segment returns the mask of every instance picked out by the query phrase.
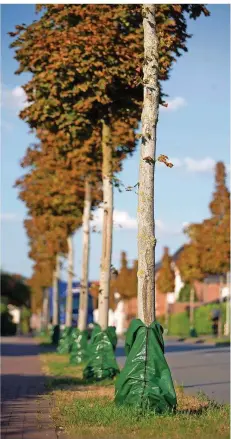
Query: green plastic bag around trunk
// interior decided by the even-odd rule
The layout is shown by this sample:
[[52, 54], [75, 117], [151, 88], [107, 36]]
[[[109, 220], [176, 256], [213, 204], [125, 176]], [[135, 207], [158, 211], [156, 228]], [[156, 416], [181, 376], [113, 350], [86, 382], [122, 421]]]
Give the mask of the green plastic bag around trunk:
[[56, 325], [52, 327], [51, 332], [51, 340], [53, 345], [57, 346], [59, 342], [60, 336], [60, 326], [58, 325]]
[[117, 343], [117, 341], [116, 328], [113, 326], [109, 326], [106, 330], [107, 336], [108, 334], [109, 340], [110, 340], [114, 351], [115, 351]]
[[74, 331], [70, 355], [70, 364], [75, 365], [80, 364], [87, 360], [88, 356], [88, 334], [87, 330], [81, 331], [77, 328], [76, 327], [75, 333]]
[[[90, 356], [87, 364], [83, 372], [83, 376], [85, 380], [92, 381], [96, 381], [103, 380], [108, 378], [112, 378], [119, 373], [119, 368], [117, 364], [112, 343], [107, 330], [105, 331], [100, 330], [100, 332], [96, 332], [92, 340], [90, 351]], [[108, 331], [111, 333], [111, 330]]]
[[124, 404], [136, 407], [144, 411], [151, 410], [157, 413], [172, 412], [175, 410], [177, 403], [176, 395], [170, 371], [164, 355], [164, 342], [162, 334], [163, 330], [160, 324], [153, 322], [148, 328], [139, 318], [132, 321], [127, 333], [125, 347], [127, 357], [125, 365], [116, 381], [115, 388], [115, 400], [116, 404], [120, 405]]
[[73, 328], [72, 327], [68, 327], [63, 330], [63, 332], [61, 338], [60, 338], [57, 350], [57, 353], [61, 354], [65, 354], [69, 353], [70, 349], [71, 340], [71, 336]]

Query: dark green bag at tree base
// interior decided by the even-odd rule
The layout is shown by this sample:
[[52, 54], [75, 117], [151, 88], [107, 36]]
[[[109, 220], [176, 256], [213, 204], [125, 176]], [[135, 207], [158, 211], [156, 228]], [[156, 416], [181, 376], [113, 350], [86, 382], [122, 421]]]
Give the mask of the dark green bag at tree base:
[[113, 347], [114, 352], [115, 351], [117, 343], [117, 341], [116, 328], [113, 326], [109, 326], [106, 330], [106, 332]]
[[[119, 372], [119, 368], [117, 364], [112, 343], [110, 338], [108, 334], [108, 327], [106, 331], [96, 332], [92, 340], [90, 351], [90, 357], [86, 366], [83, 372], [83, 376], [85, 380], [92, 381], [98, 381], [103, 380], [109, 378], [114, 378]], [[109, 334], [115, 329], [109, 330]]]
[[53, 325], [51, 332], [51, 336], [52, 344], [56, 346], [58, 345], [60, 337], [60, 327], [59, 325], [55, 325], [54, 327]]
[[132, 321], [127, 333], [125, 347], [127, 357], [125, 365], [116, 381], [115, 387], [116, 391], [115, 396], [115, 400], [116, 404], [120, 405], [124, 404], [136, 407], [144, 411], [151, 410], [157, 413], [172, 412], [175, 410], [177, 403], [176, 395], [170, 371], [164, 355], [164, 342], [162, 334], [163, 330], [159, 323], [153, 322], [148, 328], [139, 318]]
[[68, 327], [64, 329], [61, 337], [60, 338], [57, 350], [57, 353], [61, 354], [65, 354], [69, 353], [70, 349], [71, 341], [71, 336], [73, 328], [72, 327]]
[[88, 334], [87, 330], [81, 331], [77, 328], [76, 327], [75, 333], [74, 331], [70, 355], [70, 364], [75, 365], [80, 364], [87, 360], [88, 356]]

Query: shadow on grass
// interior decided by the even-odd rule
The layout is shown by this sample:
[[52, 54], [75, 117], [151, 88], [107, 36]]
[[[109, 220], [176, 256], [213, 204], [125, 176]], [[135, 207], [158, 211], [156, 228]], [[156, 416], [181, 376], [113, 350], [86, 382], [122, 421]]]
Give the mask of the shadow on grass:
[[73, 387], [77, 386], [79, 391], [84, 391], [88, 386], [92, 386], [92, 385], [96, 386], [111, 387], [113, 386], [115, 381], [113, 380], [108, 379], [102, 380], [86, 380], [83, 378], [75, 377], [63, 376], [61, 377], [57, 376], [55, 377], [49, 377], [47, 381], [46, 386], [49, 390], [53, 389], [57, 389], [61, 390], [65, 388], [67, 390], [68, 390], [68, 386], [70, 391], [72, 386]]

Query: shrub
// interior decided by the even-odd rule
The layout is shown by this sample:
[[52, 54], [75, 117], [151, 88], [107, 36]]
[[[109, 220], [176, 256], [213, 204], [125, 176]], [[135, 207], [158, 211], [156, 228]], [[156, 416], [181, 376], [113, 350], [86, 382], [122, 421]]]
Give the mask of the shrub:
[[175, 314], [171, 314], [169, 320], [169, 324], [168, 333], [169, 335], [182, 336], [188, 336], [190, 327], [189, 323], [189, 319], [187, 314], [188, 313], [184, 312], [183, 313]]
[[16, 334], [17, 326], [12, 321], [12, 317], [8, 311], [7, 306], [5, 303], [1, 303], [0, 305], [1, 321], [1, 336], [5, 336], [14, 335]]
[[213, 309], [221, 309], [221, 314], [222, 324], [223, 326], [225, 322], [226, 312], [226, 306], [224, 303], [220, 304], [210, 304], [196, 308], [195, 313], [195, 328], [197, 332], [201, 335], [212, 335], [212, 329], [211, 314]]
[[[222, 304], [218, 303], [213, 303], [215, 304], [210, 304], [195, 308], [194, 315], [194, 325], [196, 332], [200, 335], [212, 335], [212, 326], [211, 315], [213, 309], [220, 309], [221, 311], [222, 325], [224, 325], [226, 316], [226, 306], [223, 302]], [[169, 335], [180, 336], [189, 336], [190, 325], [189, 318], [187, 311], [182, 313], [170, 315], [168, 333]]]

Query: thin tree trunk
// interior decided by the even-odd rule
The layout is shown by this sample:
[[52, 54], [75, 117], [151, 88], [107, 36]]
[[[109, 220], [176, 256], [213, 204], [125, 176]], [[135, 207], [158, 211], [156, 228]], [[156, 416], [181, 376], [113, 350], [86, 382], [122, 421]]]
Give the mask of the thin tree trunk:
[[72, 326], [73, 306], [73, 283], [74, 263], [73, 243], [73, 239], [72, 236], [68, 236], [67, 240], [68, 248], [68, 282], [67, 287], [66, 308], [66, 327], [70, 327]]
[[112, 172], [112, 155], [111, 132], [109, 123], [105, 120], [102, 121], [102, 140], [103, 162], [102, 168], [103, 188], [103, 218], [102, 241], [101, 269], [100, 276], [99, 306], [99, 324], [104, 331], [108, 325], [109, 298], [110, 284], [111, 263], [112, 245], [113, 215], [113, 195]]
[[143, 81], [144, 83], [144, 93], [142, 117], [142, 137], [140, 158], [139, 181], [138, 212], [138, 316], [146, 325], [150, 325], [155, 319], [155, 244], [156, 246], [154, 215], [154, 172], [156, 156], [156, 132], [158, 119], [159, 105], [159, 95], [160, 97], [158, 78], [158, 40], [156, 32], [155, 13], [155, 5], [152, 4], [143, 6], [144, 50]]
[[48, 329], [49, 319], [49, 289], [47, 288], [44, 289], [43, 298], [43, 314], [42, 312], [43, 318], [43, 322], [42, 326], [45, 331]]
[[190, 327], [193, 327], [194, 325], [194, 304], [195, 292], [193, 287], [191, 287], [190, 292]]
[[90, 239], [90, 225], [91, 203], [91, 184], [87, 178], [85, 181], [85, 198], [84, 202], [83, 223], [83, 237], [82, 270], [81, 278], [80, 297], [79, 313], [78, 324], [78, 328], [82, 331], [86, 329], [87, 325], [88, 303], [88, 288], [89, 266], [89, 261]]
[[52, 322], [54, 326], [59, 325], [59, 319], [60, 315], [59, 308], [59, 290], [58, 283], [60, 275], [60, 267], [59, 260], [59, 256], [57, 253], [56, 258], [56, 265], [53, 276], [53, 322]]

